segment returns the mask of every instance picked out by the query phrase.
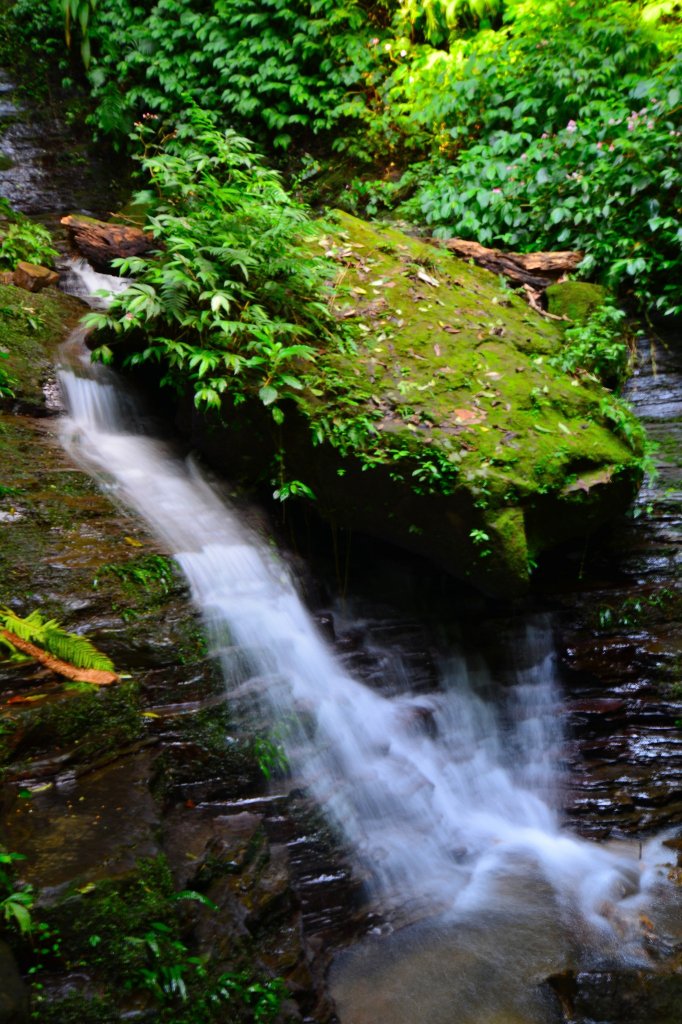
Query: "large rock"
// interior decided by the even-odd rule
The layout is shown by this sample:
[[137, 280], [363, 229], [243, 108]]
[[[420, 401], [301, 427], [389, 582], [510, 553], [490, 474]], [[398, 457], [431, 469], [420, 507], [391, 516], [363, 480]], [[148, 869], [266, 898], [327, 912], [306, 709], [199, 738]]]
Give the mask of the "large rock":
[[200, 416], [188, 411], [195, 442], [223, 469], [253, 479], [282, 438], [286, 479], [299, 479], [314, 490], [320, 512], [334, 523], [379, 537], [426, 556], [446, 570], [490, 593], [507, 596], [524, 591], [536, 554], [553, 545], [590, 532], [627, 506], [641, 481], [641, 427], [592, 377], [573, 378], [551, 367], [551, 358], [564, 343], [561, 326], [535, 312], [492, 274], [385, 225], [368, 224], [340, 213], [335, 226], [318, 240], [340, 269], [333, 302], [339, 318], [355, 326], [355, 346], [343, 352], [321, 346], [314, 367], [299, 369], [308, 386], [287, 413], [280, 436], [263, 407], [225, 411], [227, 436], [206, 428]]
[[43, 266], [30, 263], [20, 260], [13, 273], [13, 282], [15, 286], [31, 292], [38, 292], [49, 286], [56, 285], [59, 279], [59, 274]]

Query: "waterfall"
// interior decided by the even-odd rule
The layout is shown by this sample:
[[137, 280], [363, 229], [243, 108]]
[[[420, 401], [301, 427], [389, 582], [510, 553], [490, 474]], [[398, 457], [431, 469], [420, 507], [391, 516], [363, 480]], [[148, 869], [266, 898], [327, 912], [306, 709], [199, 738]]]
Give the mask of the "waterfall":
[[[475, 671], [455, 652], [443, 661], [438, 692], [416, 695], [403, 688], [386, 697], [344, 672], [305, 609], [285, 564], [265, 541], [246, 528], [191, 461], [182, 460], [133, 416], [129, 399], [109, 369], [92, 365], [77, 336], [66, 352], [60, 375], [68, 411], [61, 428], [65, 444], [121, 502], [137, 510], [180, 565], [207, 623], [215, 653], [222, 661], [229, 690], [255, 693], [278, 727], [295, 773], [342, 834], [384, 907], [413, 906], [421, 914], [458, 915], [500, 908], [524, 884], [527, 892], [547, 892], [551, 914], [613, 949], [636, 930], [637, 897], [649, 870], [630, 849], [616, 851], [566, 835], [552, 806], [557, 746], [561, 740], [551, 634], [541, 619], [528, 625], [516, 680], [494, 702], [486, 698], [487, 683], [482, 668]], [[89, 271], [87, 288], [108, 283]]]

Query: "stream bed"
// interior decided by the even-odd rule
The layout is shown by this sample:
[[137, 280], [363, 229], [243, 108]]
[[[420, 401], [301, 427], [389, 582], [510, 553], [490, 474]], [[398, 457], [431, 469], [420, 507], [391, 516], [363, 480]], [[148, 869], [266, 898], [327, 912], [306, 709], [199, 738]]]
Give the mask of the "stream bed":
[[[200, 469], [156, 437], [157, 427], [119, 396], [115, 378], [94, 379], [82, 364], [76, 336], [63, 370], [71, 415], [61, 428], [69, 453], [92, 469], [108, 497], [136, 511], [121, 512], [120, 543], [142, 536], [139, 514], [182, 567], [203, 612], [235, 717], [276, 727], [292, 768], [292, 778], [235, 793], [218, 778], [193, 780], [189, 766], [162, 817], [145, 789], [154, 771], [151, 743], [91, 776], [87, 797], [104, 801], [75, 862], [65, 862], [59, 844], [68, 833], [79, 776], [60, 769], [55, 789], [36, 798], [29, 811], [10, 801], [16, 842], [37, 859], [56, 890], [83, 872], [87, 857], [117, 866], [158, 849], [151, 836], [163, 833], [177, 865], [220, 842], [232, 856], [263, 827], [269, 844], [268, 866], [258, 881], [264, 919], [291, 886], [295, 910], [278, 921], [272, 951], [294, 941], [282, 920], [299, 919], [307, 955], [295, 963], [300, 989], [326, 987], [318, 973], [330, 965], [326, 984], [336, 1006], [303, 995], [298, 1002], [310, 1022], [337, 1016], [341, 1024], [447, 1024], [550, 1024], [597, 1019], [622, 1024], [677, 1022], [682, 924], [677, 861], [682, 814], [682, 598], [678, 576], [682, 557], [682, 358], [677, 341], [644, 344], [628, 394], [658, 446], [659, 477], [642, 490], [632, 515], [590, 541], [542, 560], [530, 601], [507, 607], [469, 594], [416, 561], [355, 537], [342, 577], [302, 541], [277, 557], [263, 538], [265, 517], [256, 509], [240, 524], [224, 500], [225, 484], [205, 480]], [[1, 147], [22, 173], [0, 171], [0, 191], [21, 209], [52, 219], [90, 202], [55, 172], [48, 148], [31, 140], [5, 82], [0, 115], [10, 119]], [[193, 753], [173, 737], [173, 718], [222, 697], [192, 665], [169, 670], [178, 637], [169, 623], [162, 669], [151, 656], [143, 676], [159, 735], [166, 731], [177, 758]], [[138, 813], [123, 842], [118, 815], [133, 789]], [[96, 537], [86, 526], [78, 546], [84, 567], [95, 566]], [[105, 185], [89, 209], [104, 211], [113, 197]], [[138, 639], [131, 661], [145, 665], [144, 639]], [[63, 575], [71, 570], [55, 554], [51, 567]]]
[[[460, 1024], [553, 1024], [564, 1019], [560, 996], [547, 979], [657, 971], [655, 960], [682, 945], [681, 892], [669, 875], [675, 859], [659, 829], [676, 823], [678, 727], [654, 661], [647, 681], [630, 682], [632, 707], [645, 721], [660, 717], [659, 729], [636, 730], [623, 695], [588, 696], [584, 687], [601, 688], [598, 666], [581, 663], [578, 642], [590, 638], [590, 651], [624, 645], [612, 635], [626, 613], [639, 616], [638, 645], [661, 652], [647, 611], [669, 609], [676, 602], [674, 528], [669, 526], [665, 563], [652, 506], [676, 493], [664, 475], [640, 498], [647, 532], [652, 534], [633, 586], [611, 547], [616, 584], [600, 583], [600, 604], [578, 628], [566, 611], [585, 616], [583, 590], [556, 589], [556, 579], [546, 570], [545, 592], [522, 608], [456, 616], [456, 587], [435, 614], [428, 610], [409, 623], [395, 609], [379, 621], [371, 604], [363, 614], [359, 595], [325, 611], [326, 624], [343, 647], [343, 634], [355, 639], [345, 657], [336, 657], [303, 607], [287, 569], [207, 482], [194, 462], [184, 463], [136, 415], [112, 374], [89, 366], [75, 334], [61, 377], [69, 411], [63, 435], [68, 448], [125, 504], [135, 507], [180, 565], [206, 621], [233, 708], [258, 709], [286, 749], [295, 785], [309, 794], [332, 826], [362, 887], [365, 913], [374, 917], [367, 936], [334, 959], [329, 985], [341, 1024], [377, 1024], [389, 1017], [400, 1024], [446, 1024], [455, 1009]], [[594, 724], [581, 743], [578, 715], [604, 716], [613, 751], [613, 714], [623, 711], [619, 757], [600, 749]], [[606, 762], [611, 786], [594, 805], [594, 822], [585, 829], [585, 792], [592, 792]], [[427, 671], [414, 676], [404, 637], [412, 631], [418, 658], [429, 652]], [[642, 782], [653, 743], [664, 766], [660, 775]], [[397, 558], [391, 569], [403, 578], [396, 592], [409, 591], [415, 582]], [[582, 833], [600, 833], [607, 843], [570, 834], [570, 818], [580, 817]], [[579, 679], [564, 705], [561, 672]], [[322, 889], [340, 877], [322, 872], [307, 882]], [[563, 650], [556, 651], [556, 630], [563, 631]], [[615, 806], [616, 822], [599, 812]]]

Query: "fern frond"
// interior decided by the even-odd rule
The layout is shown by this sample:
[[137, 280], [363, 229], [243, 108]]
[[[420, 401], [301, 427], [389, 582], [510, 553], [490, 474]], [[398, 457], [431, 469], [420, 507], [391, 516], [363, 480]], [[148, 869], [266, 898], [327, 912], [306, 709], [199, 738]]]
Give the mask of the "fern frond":
[[79, 668], [113, 671], [114, 667], [110, 659], [95, 648], [93, 644], [83, 636], [68, 632], [54, 619], [45, 621], [36, 609], [23, 619], [7, 608], [1, 608], [0, 613], [0, 625], [23, 640], [36, 644], [59, 659]]
[[56, 657], [79, 668], [94, 669], [105, 671], [114, 671], [114, 666], [112, 661], [83, 636], [67, 632], [55, 625], [45, 631], [44, 648]]

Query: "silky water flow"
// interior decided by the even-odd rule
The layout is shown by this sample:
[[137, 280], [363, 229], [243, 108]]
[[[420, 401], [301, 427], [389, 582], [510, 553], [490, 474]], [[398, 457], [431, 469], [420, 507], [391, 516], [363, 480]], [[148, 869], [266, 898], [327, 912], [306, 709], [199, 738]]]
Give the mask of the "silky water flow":
[[[222, 660], [228, 691], [255, 693], [284, 741], [293, 772], [341, 834], [386, 923], [334, 962], [329, 981], [343, 1024], [549, 1024], [558, 1011], [540, 981], [556, 971], [598, 964], [647, 964], [639, 915], [667, 905], [669, 888], [660, 866], [660, 842], [609, 847], [575, 838], [561, 828], [554, 806], [557, 752], [561, 740], [551, 635], [547, 623], [537, 619], [528, 625], [515, 685], [493, 690], [482, 669], [472, 670], [464, 658], [452, 653], [443, 659], [438, 693], [381, 695], [343, 671], [301, 601], [286, 567], [266, 542], [245, 527], [190, 460], [180, 460], [169, 446], [148, 433], [130, 397], [110, 370], [91, 363], [78, 330], [64, 347], [60, 378], [68, 411], [61, 430], [64, 444], [122, 503], [137, 510], [180, 565], [206, 621], [214, 652]], [[70, 269], [68, 289], [83, 295], [122, 286], [80, 262]]]

